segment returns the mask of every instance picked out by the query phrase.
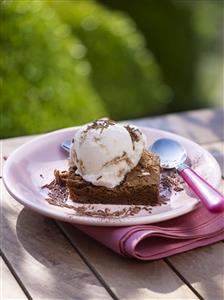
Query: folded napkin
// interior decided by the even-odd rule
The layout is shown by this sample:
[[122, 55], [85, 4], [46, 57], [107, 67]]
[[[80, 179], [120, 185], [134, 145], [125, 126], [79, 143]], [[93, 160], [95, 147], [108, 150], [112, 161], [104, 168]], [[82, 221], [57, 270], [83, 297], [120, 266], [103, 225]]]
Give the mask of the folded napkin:
[[200, 204], [197, 209], [185, 215], [166, 221], [154, 224], [123, 227], [104, 227], [80, 225], [74, 225], [79, 229], [114, 251], [124, 256], [133, 257], [142, 260], [153, 260], [162, 258], [217, 242], [224, 239], [224, 214], [222, 213], [217, 214], [211, 213]]

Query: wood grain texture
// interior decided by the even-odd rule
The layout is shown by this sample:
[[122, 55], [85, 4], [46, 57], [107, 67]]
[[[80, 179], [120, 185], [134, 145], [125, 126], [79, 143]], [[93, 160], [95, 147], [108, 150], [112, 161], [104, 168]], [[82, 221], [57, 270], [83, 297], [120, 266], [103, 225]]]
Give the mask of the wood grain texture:
[[22, 136], [24, 137], [19, 137], [15, 138], [5, 139], [0, 141], [0, 176], [2, 176], [2, 170], [4, 163], [5, 159], [15, 150], [20, 146], [26, 142], [27, 142], [34, 138], [36, 136]]
[[121, 299], [136, 299], [140, 300], [151, 299], [198, 299], [194, 294], [166, 264], [163, 260], [151, 262], [140, 262], [136, 260], [122, 257], [103, 246], [81, 232], [71, 225], [66, 223], [57, 222], [72, 242], [92, 265], [101, 275], [117, 296]]
[[176, 133], [188, 138], [200, 144], [205, 143], [210, 143], [224, 140], [224, 113], [223, 109], [218, 109], [214, 110], [208, 109], [200, 110], [179, 113], [177, 114], [171, 114], [150, 118], [146, 118], [134, 120], [131, 120], [131, 122], [139, 126], [144, 126], [156, 128]]
[[2, 251], [31, 296], [35, 299], [97, 299], [111, 299], [108, 293], [81, 259], [74, 249], [58, 229], [53, 220], [47, 218], [26, 209], [14, 200], [6, 191], [1, 181], [2, 195], [2, 199], [1, 203], [2, 207]]
[[224, 243], [220, 242], [213, 245], [197, 249], [181, 254], [170, 257], [169, 260], [178, 272], [182, 274], [187, 280], [199, 293], [204, 299], [219, 300], [224, 300], [224, 287], [223, 289], [224, 281]]
[[202, 146], [206, 149], [214, 156], [219, 164], [219, 165], [221, 169], [222, 175], [224, 178], [224, 141], [220, 142], [214, 143], [204, 145]]
[[7, 156], [11, 153], [17, 148], [24, 143], [29, 141], [38, 135], [28, 135], [30, 136], [25, 136], [13, 138], [1, 140], [2, 148], [2, 150], [3, 156]]
[[24, 293], [14, 277], [3, 260], [1, 256], [0, 258], [0, 271], [1, 269], [0, 276], [0, 299], [5, 300], [15, 300], [15, 299], [19, 300], [23, 300], [27, 299], [26, 295]]

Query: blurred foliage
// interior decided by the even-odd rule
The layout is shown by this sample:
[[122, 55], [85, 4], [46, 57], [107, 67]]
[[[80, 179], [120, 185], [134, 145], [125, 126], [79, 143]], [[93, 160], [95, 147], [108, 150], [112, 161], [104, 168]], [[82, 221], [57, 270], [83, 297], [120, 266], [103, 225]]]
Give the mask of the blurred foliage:
[[23, 0], [6, 0], [0, 2], [0, 59], [1, 115], [0, 138], [47, 131], [63, 127], [84, 123], [96, 118], [107, 115], [117, 120], [196, 108], [207, 106], [211, 100], [220, 104], [223, 88], [222, 76], [223, 60], [222, 36], [223, 20], [223, 2], [216, 0], [212, 1], [202, 0], [198, 1], [190, 0], [141, 0], [141, 4], [136, 1], [122, 0], [75, 1], [69, 0], [45, 0], [41, 1]]
[[216, 105], [223, 105], [224, 67], [224, 47], [223, 39], [224, 17], [224, 2], [219, 0], [207, 1], [209, 0], [193, 1], [186, 1], [181, 2], [176, 1], [176, 4], [188, 6], [192, 11], [192, 20], [197, 40], [196, 46], [198, 55], [196, 74], [197, 90], [197, 98], [200, 98], [204, 105], [208, 103]]
[[169, 90], [162, 82], [159, 77], [159, 68], [154, 59], [150, 51], [146, 51], [144, 38], [138, 33], [133, 22], [126, 16], [116, 13], [112, 13], [101, 6], [91, 1], [79, 1], [59, 0], [50, 2], [56, 10], [64, 22], [71, 26], [73, 34], [79, 38], [85, 47], [86, 56], [92, 67], [92, 71], [91, 76], [94, 86], [104, 102], [108, 111], [113, 119], [119, 119], [139, 117], [166, 111], [169, 98]]
[[89, 63], [76, 55], [80, 47], [80, 41], [70, 37], [70, 31], [69, 27], [62, 24], [53, 10], [49, 8], [40, 1], [35, 2], [23, 0], [25, 1], [6, 1], [1, 5], [0, 16], [0, 43], [1, 105], [1, 117], [0, 136], [4, 137], [48, 131], [57, 128], [83, 123], [107, 114], [101, 101], [87, 76], [89, 67]]
[[153, 52], [162, 72], [165, 81], [172, 89], [174, 93], [172, 101], [169, 106], [169, 111], [178, 111], [197, 108], [206, 106], [213, 102], [215, 98], [219, 97], [219, 104], [221, 99], [221, 95], [216, 95], [217, 89], [223, 89], [222, 75], [223, 65], [223, 37], [220, 36], [223, 34], [223, 1], [215, 0], [159, 0], [155, 1], [141, 0], [141, 4], [137, 1], [121, 0], [98, 0], [108, 7], [126, 12], [135, 21], [137, 26], [145, 36], [148, 49]]

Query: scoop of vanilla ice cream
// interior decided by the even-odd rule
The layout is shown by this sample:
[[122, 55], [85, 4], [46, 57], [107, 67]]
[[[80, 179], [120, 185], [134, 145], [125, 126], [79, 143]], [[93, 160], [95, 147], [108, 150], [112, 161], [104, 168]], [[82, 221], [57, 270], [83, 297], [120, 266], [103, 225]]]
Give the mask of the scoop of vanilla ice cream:
[[92, 183], [93, 185], [102, 186], [109, 188], [113, 188], [122, 182], [126, 174], [132, 170], [138, 163], [146, 146], [146, 137], [139, 129], [132, 125], [125, 126], [117, 124], [113, 121], [101, 119], [103, 120], [98, 120], [79, 129], [74, 138], [70, 153], [70, 157], [69, 162], [70, 166], [77, 168], [76, 173], [80, 175], [85, 180]]

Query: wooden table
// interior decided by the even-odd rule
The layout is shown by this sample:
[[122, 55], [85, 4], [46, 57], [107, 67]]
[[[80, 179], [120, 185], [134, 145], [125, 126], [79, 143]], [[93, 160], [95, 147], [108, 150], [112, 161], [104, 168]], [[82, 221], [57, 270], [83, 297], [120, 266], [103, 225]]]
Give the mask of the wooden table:
[[[0, 178], [1, 185], [1, 299], [93, 299], [97, 300], [104, 299], [130, 299], [134, 300], [143, 299], [206, 299], [218, 300], [224, 299], [224, 246], [223, 242], [156, 261], [150, 262], [142, 262], [132, 259], [124, 258], [119, 256], [68, 224], [56, 221], [40, 215], [27, 209], [12, 199], [6, 191]], [[223, 157], [224, 135], [223, 110], [219, 109], [215, 110], [204, 110], [194, 111], [157, 117], [134, 120], [136, 124], [163, 129], [177, 133], [189, 138], [200, 144], [211, 152], [218, 160], [224, 173]], [[3, 157], [8, 155], [19, 146], [30, 140], [31, 136], [1, 140], [2, 154], [1, 162], [5, 163]]]

